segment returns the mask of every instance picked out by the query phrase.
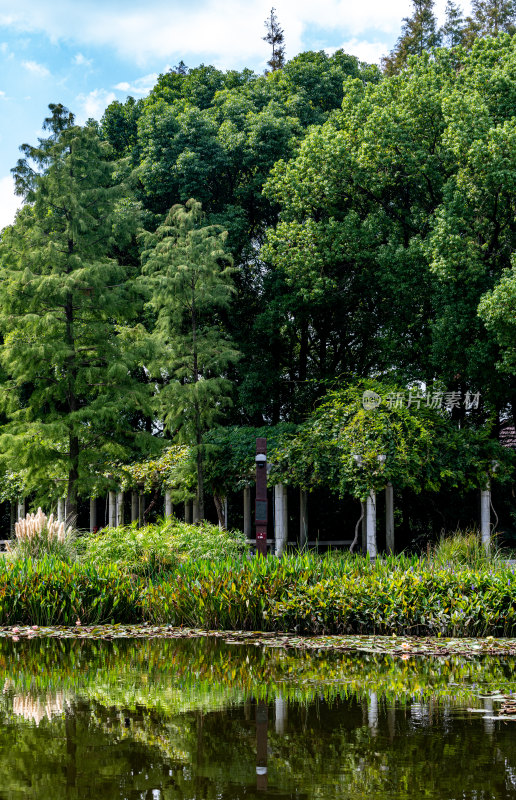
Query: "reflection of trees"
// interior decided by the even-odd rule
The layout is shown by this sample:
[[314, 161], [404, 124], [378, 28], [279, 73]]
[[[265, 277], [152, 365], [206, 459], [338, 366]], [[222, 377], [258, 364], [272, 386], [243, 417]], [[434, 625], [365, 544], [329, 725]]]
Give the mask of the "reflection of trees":
[[385, 655], [322, 652], [318, 653], [278, 649], [272, 650], [254, 646], [233, 646], [211, 639], [122, 640], [109, 641], [41, 639], [16, 643], [0, 638], [0, 681], [12, 681], [14, 690], [41, 693], [58, 690], [94, 697], [104, 704], [153, 707], [167, 711], [210, 710], [226, 707], [228, 703], [239, 703], [248, 696], [308, 701], [322, 696], [328, 700], [350, 696], [370, 698], [371, 694], [392, 699], [411, 699], [448, 698], [449, 702], [475, 703], [476, 686], [499, 690], [512, 688], [512, 660], [489, 655], [475, 660], [467, 657], [401, 659]]
[[0, 639], [0, 677], [5, 684], [0, 703], [0, 743], [1, 797], [78, 798], [90, 794], [104, 798], [151, 797], [153, 787], [162, 789], [160, 799], [257, 797], [257, 759], [264, 758], [264, 736], [257, 741], [256, 711], [267, 709], [267, 781], [278, 797], [371, 798], [427, 796], [473, 798], [511, 796], [511, 766], [516, 765], [516, 742], [510, 727], [497, 722], [487, 737], [484, 716], [459, 711], [466, 706], [484, 707], [479, 688], [506, 690], [512, 685], [512, 662], [491, 657], [475, 662], [464, 658], [423, 660], [341, 654], [297, 655], [291, 651], [264, 652], [260, 647], [233, 647], [208, 640], [183, 641], [59, 642], [43, 639], [15, 644]]

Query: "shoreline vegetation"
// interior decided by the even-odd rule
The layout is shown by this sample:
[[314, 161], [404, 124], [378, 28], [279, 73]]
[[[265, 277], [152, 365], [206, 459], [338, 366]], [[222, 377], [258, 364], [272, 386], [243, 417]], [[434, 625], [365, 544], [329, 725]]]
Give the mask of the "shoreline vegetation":
[[100, 534], [75, 536], [75, 552], [68, 548], [66, 557], [43, 552], [44, 529], [32, 542], [37, 557], [31, 556], [26, 541], [18, 553], [16, 543], [0, 564], [0, 626], [71, 626], [83, 629], [104, 624], [168, 626], [209, 631], [243, 631], [306, 637], [320, 636], [505, 637], [516, 636], [516, 568], [497, 553], [485, 555], [475, 534], [454, 534], [423, 556], [399, 554], [371, 561], [367, 557], [334, 551], [321, 556], [309, 551], [284, 554], [281, 558], [252, 556], [242, 534], [207, 525], [191, 526], [174, 520], [139, 530], [135, 527], [107, 529]]

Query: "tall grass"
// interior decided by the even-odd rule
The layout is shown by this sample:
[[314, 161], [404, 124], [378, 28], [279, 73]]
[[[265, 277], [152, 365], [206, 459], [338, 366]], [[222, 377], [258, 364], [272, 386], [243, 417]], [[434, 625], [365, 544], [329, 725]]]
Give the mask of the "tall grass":
[[459, 530], [450, 535], [442, 534], [438, 542], [430, 552], [430, 562], [435, 565], [453, 569], [464, 566], [482, 570], [500, 564], [504, 559], [504, 553], [497, 547], [496, 543], [492, 543], [489, 552], [486, 552], [477, 531], [463, 531]]
[[227, 531], [206, 522], [199, 525], [193, 525], [174, 520], [161, 520], [156, 524], [138, 528], [136, 523], [124, 527], [106, 528], [94, 535], [87, 535], [82, 538], [80, 546], [80, 556], [83, 563], [113, 564], [120, 570], [156, 580], [162, 579], [176, 570], [180, 563], [193, 560], [204, 560], [215, 561], [228, 557], [239, 557], [248, 551], [248, 544], [243, 534], [238, 531]]

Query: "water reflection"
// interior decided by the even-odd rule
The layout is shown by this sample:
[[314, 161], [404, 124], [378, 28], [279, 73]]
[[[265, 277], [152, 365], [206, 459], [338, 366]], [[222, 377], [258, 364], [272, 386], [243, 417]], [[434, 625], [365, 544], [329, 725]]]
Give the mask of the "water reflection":
[[506, 696], [516, 689], [511, 658], [421, 660], [328, 653], [311, 655], [251, 646], [232, 646], [212, 640], [90, 642], [35, 639], [23, 642], [0, 641], [0, 774], [0, 800], [19, 798], [141, 798], [145, 800], [228, 800], [272, 795], [276, 798], [397, 798], [516, 798], [516, 722], [499, 715]]

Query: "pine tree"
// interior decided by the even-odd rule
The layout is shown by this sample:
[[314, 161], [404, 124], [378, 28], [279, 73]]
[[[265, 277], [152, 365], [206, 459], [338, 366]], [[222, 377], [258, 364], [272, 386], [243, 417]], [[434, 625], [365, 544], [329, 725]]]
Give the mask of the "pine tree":
[[270, 60], [267, 62], [272, 72], [282, 69], [285, 63], [284, 33], [280, 26], [275, 13], [275, 8], [272, 7], [269, 18], [264, 22], [268, 34], [262, 39], [272, 46], [272, 54]]
[[196, 454], [199, 518], [204, 518], [203, 438], [230, 400], [231, 385], [226, 370], [238, 359], [238, 354], [222, 329], [220, 311], [228, 307], [233, 291], [231, 258], [224, 247], [227, 235], [219, 226], [206, 226], [200, 202], [190, 199], [185, 206], [177, 205], [172, 207], [165, 221], [155, 232], [144, 235], [143, 272], [152, 294], [150, 304], [157, 316], [155, 338], [158, 357], [153, 367], [164, 383], [157, 398], [158, 408], [169, 431], [180, 440], [194, 446]]
[[412, 17], [403, 19], [402, 33], [394, 49], [382, 62], [385, 73], [391, 75], [398, 73], [406, 64], [409, 56], [414, 55], [420, 56], [424, 52], [440, 44], [440, 37], [434, 12], [434, 0], [411, 0], [414, 7], [414, 13]]
[[440, 32], [443, 44], [446, 44], [450, 49], [463, 44], [465, 36], [465, 20], [463, 16], [461, 8], [454, 3], [453, 0], [447, 0], [446, 9], [446, 21]]
[[516, 0], [472, 0], [473, 17], [468, 18], [468, 32], [470, 41], [475, 38], [485, 36], [496, 36], [501, 33], [508, 33], [513, 34], [516, 30]]
[[[17, 191], [26, 201], [13, 226], [4, 230], [0, 250], [4, 278], [0, 284], [0, 324], [3, 337], [0, 361], [8, 377], [2, 397], [9, 421], [3, 430], [2, 445], [19, 468], [26, 467], [35, 480], [44, 481], [48, 471], [67, 474], [68, 515], [71, 520], [76, 515], [78, 494], [86, 492], [92, 479], [91, 462], [97, 460], [103, 448], [119, 456], [118, 444], [129, 437], [124, 425], [131, 410], [145, 402], [142, 388], [130, 375], [138, 360], [129, 344], [129, 331], [124, 325], [137, 309], [135, 292], [128, 281], [128, 270], [111, 257], [116, 235], [117, 244], [124, 244], [135, 218], [123, 184], [116, 175], [117, 165], [109, 160], [108, 146], [100, 141], [94, 128], [75, 126], [73, 115], [61, 105], [50, 105], [51, 115], [43, 125], [51, 133], [36, 146], [22, 145], [24, 156], [13, 171]], [[116, 203], [126, 206], [126, 213], [116, 214]]]

